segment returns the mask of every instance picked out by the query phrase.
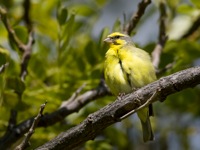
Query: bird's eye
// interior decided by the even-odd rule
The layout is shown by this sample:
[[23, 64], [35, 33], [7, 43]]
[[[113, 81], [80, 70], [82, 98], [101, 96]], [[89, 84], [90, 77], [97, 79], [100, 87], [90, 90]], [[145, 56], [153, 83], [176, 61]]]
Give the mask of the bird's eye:
[[121, 38], [120, 37], [119, 35], [114, 37], [117, 39]]

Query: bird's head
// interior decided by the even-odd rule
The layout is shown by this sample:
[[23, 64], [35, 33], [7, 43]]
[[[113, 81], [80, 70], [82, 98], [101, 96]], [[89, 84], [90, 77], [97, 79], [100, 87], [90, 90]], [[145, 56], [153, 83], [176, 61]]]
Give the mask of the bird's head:
[[107, 38], [103, 41], [105, 42], [112, 46], [118, 46], [116, 45], [122, 46], [132, 42], [131, 38], [128, 36], [128, 35], [117, 32], [115, 32], [107, 36]]

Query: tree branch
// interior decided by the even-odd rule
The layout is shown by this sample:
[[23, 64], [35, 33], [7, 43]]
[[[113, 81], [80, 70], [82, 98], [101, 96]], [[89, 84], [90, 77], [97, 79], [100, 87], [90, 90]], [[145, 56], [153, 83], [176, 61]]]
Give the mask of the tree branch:
[[152, 62], [155, 68], [157, 69], [159, 67], [161, 54], [165, 45], [165, 44], [167, 40], [166, 29], [166, 17], [167, 19], [166, 11], [166, 7], [163, 1], [160, 1], [159, 6], [160, 14], [160, 18], [159, 33], [158, 42], [152, 53]]
[[9, 66], [9, 63], [6, 63], [0, 66], [0, 74], [4, 72], [5, 68]]
[[30, 18], [30, 12], [31, 4], [30, 0], [24, 0], [23, 4], [24, 14], [23, 12], [23, 17], [24, 19], [23, 20], [25, 21], [28, 31], [31, 32], [32, 30], [32, 22]]
[[[63, 120], [68, 115], [78, 111], [84, 106], [90, 102], [96, 99], [110, 94], [110, 93], [105, 83], [102, 79], [98, 87], [94, 89], [88, 91], [77, 97], [70, 103], [65, 103], [65, 105], [64, 106], [62, 102], [62, 107], [61, 107], [57, 110], [54, 112], [47, 114], [43, 115], [43, 116], [40, 120], [37, 127], [46, 127], [54, 124]], [[15, 126], [9, 134], [5, 134], [0, 140], [0, 149], [4, 148], [9, 148], [10, 145], [14, 143], [21, 137], [26, 133], [31, 126], [33, 122], [34, 118], [32, 117], [28, 119]]]
[[21, 69], [20, 76], [22, 81], [24, 81], [27, 74], [27, 68], [31, 55], [32, 51], [32, 47], [34, 43], [33, 34], [32, 30], [29, 34], [29, 38], [28, 42], [25, 46], [25, 48], [22, 56], [21, 65]]
[[172, 61], [174, 62], [167, 64], [164, 68], [158, 69], [157, 68], [156, 73], [157, 77], [161, 77], [164, 73], [172, 68], [173, 68], [173, 67], [176, 63], [176, 61]]
[[71, 103], [75, 100], [76, 100], [77, 97], [86, 85], [85, 83], [75, 91], [69, 99], [63, 102], [62, 103], [60, 107], [63, 107], [69, 105]]
[[35, 117], [31, 127], [30, 128], [27, 134], [26, 136], [25, 134], [25, 137], [21, 144], [16, 147], [15, 150], [23, 150], [29, 146], [30, 145], [29, 142], [30, 139], [35, 130], [36, 126], [37, 128], [38, 123], [42, 116], [42, 114], [47, 102], [46, 102], [40, 106], [40, 109], [37, 116]]
[[27, 68], [31, 55], [32, 51], [32, 47], [34, 43], [32, 24], [30, 17], [30, 12], [31, 4], [30, 0], [24, 0], [23, 4], [24, 14], [23, 18], [26, 24], [27, 28], [29, 32], [29, 34], [28, 43], [25, 45], [21, 63], [21, 69], [20, 76], [22, 80], [23, 81], [24, 81], [27, 74]]
[[200, 26], [200, 16], [199, 16], [196, 21], [195, 21], [191, 27], [192, 28], [188, 28], [190, 29], [180, 38], [183, 39], [187, 38], [191, 35], [196, 31], [197, 31], [197, 30]]
[[[20, 77], [23, 82], [27, 73], [27, 68], [28, 64], [32, 51], [32, 46], [34, 42], [33, 36], [33, 32], [31, 30], [29, 34], [28, 42], [29, 43], [25, 44], [20, 40], [15, 32], [11, 26], [11, 25], [7, 17], [7, 11], [1, 7], [0, 8], [0, 18], [2, 21], [8, 33], [10, 38], [14, 41], [15, 44], [23, 54], [22, 55], [21, 70]], [[7, 130], [3, 137], [8, 137], [12, 136], [13, 130], [14, 132], [16, 127], [15, 123], [14, 125], [11, 124], [12, 125], [12, 129], [10, 129], [10, 123], [11, 122], [9, 122]], [[12, 116], [16, 118], [17, 116], [17, 111], [15, 110], [11, 110], [11, 118]], [[2, 146], [3, 150], [5, 145], [4, 145], [3, 141], [7, 141], [9, 139], [4, 139], [4, 138], [0, 140], [1, 144], [0, 145], [1, 148]], [[13, 118], [10, 119], [14, 120]], [[15, 136], [17, 137], [16, 133]], [[20, 95], [19, 95], [20, 97], [22, 96]], [[16, 114], [16, 115], [12, 115], [14, 114]], [[7, 145], [8, 147], [9, 145], [9, 144]], [[12, 142], [9, 143], [11, 144]], [[13, 113], [14, 112], [16, 113]]]
[[[142, 105], [153, 95], [156, 90], [159, 90], [160, 92], [154, 100], [153, 102], [160, 100], [160, 101], [164, 101], [168, 95], [175, 93], [187, 88], [193, 87], [200, 84], [200, 67], [196, 67], [184, 70], [163, 78], [152, 83], [147, 85], [144, 87], [130, 94], [128, 94], [122, 97], [123, 100], [118, 100], [104, 107], [98, 111], [90, 115], [81, 123], [65, 132], [63, 132], [55, 138], [41, 146], [37, 148], [37, 150], [48, 149], [48, 150], [65, 149], [73, 149], [89, 140], [94, 139], [102, 130], [111, 125], [119, 121], [121, 116], [123, 116], [134, 109], [135, 109]], [[138, 105], [138, 100], [140, 101], [140, 105]]]
[[[28, 26], [28, 30], [30, 30], [28, 41], [27, 45], [26, 43], [25, 45], [18, 37], [15, 32], [12, 28], [8, 19], [7, 18], [7, 14], [6, 10], [0, 7], [0, 11], [1, 19], [4, 25], [7, 30], [8, 33], [13, 40], [17, 47], [23, 52], [21, 64], [21, 69], [20, 76], [23, 82], [27, 73], [27, 68], [30, 57], [32, 52], [32, 48], [34, 41], [32, 29], [30, 24], [26, 26]], [[30, 13], [26, 14], [24, 18], [26, 19], [27, 24], [30, 23], [30, 17], [28, 20], [27, 16]], [[30, 2], [29, 3], [25, 2], [27, 7], [29, 8], [31, 7], [29, 5], [29, 7], [27, 6], [28, 4], [30, 5]], [[25, 13], [27, 13], [28, 9], [24, 7]]]
[[16, 123], [17, 111], [12, 109], [10, 111], [10, 118], [8, 124], [7, 130], [5, 134], [9, 134], [10, 132], [10, 130], [11, 132], [14, 127], [15, 127]]
[[151, 0], [143, 0], [138, 4], [138, 8], [136, 12], [135, 12], [126, 26], [123, 30], [127, 35], [130, 35], [132, 31], [136, 26], [140, 19], [144, 13], [146, 8], [151, 2]]
[[17, 46], [22, 52], [25, 50], [25, 46], [22, 41], [18, 38], [14, 30], [13, 30], [7, 17], [7, 11], [1, 7], [0, 8], [0, 17], [4, 25], [7, 30], [10, 37], [12, 38], [14, 42]]

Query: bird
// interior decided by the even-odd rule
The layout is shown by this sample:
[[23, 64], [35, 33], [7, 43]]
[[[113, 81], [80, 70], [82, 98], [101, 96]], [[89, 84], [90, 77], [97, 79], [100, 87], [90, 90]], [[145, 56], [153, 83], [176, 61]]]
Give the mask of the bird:
[[[112, 94], [117, 96], [121, 94], [126, 94], [132, 92], [137, 89], [142, 87], [156, 80], [156, 76], [155, 69], [151, 61], [150, 55], [145, 51], [141, 49], [136, 47], [132, 40], [130, 36], [127, 35], [120, 32], [115, 32], [108, 35], [104, 41], [109, 45], [109, 49], [107, 51], [105, 55], [104, 69], [104, 73], [105, 81], [109, 88]], [[151, 125], [150, 118], [148, 117], [153, 116], [153, 112], [152, 103], [150, 105], [137, 111], [137, 114], [140, 120], [142, 128], [143, 134], [143, 141], [145, 142], [154, 140], [154, 137]]]

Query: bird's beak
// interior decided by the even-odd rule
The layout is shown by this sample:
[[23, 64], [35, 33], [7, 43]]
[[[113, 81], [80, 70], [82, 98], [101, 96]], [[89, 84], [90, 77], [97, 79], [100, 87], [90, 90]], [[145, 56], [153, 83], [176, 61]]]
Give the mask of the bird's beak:
[[111, 38], [107, 37], [108, 38], [104, 39], [104, 42], [108, 43], [112, 43], [112, 42]]

